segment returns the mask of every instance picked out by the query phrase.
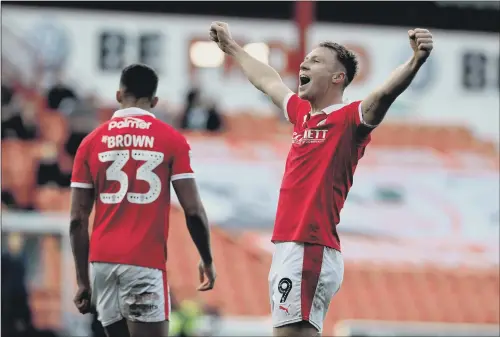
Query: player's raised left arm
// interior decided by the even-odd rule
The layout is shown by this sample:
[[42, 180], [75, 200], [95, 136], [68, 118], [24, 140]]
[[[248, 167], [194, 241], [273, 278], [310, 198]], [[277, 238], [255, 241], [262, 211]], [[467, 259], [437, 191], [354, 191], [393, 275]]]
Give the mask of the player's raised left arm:
[[363, 124], [370, 126], [376, 126], [382, 121], [386, 113], [397, 97], [407, 89], [418, 72], [429, 56], [433, 48], [433, 42], [432, 35], [428, 30], [419, 28], [408, 31], [410, 45], [414, 52], [413, 56], [405, 63], [397, 68], [391, 75], [387, 81], [361, 102], [361, 112]]

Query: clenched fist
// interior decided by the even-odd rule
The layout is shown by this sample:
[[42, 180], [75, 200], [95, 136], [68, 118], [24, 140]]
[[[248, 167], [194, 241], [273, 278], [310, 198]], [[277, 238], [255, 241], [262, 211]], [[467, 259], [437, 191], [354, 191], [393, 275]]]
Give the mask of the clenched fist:
[[228, 23], [220, 22], [216, 21], [211, 23], [210, 30], [210, 39], [218, 44], [219, 48], [226, 53], [231, 53], [232, 47], [237, 43], [233, 40], [229, 31]]
[[200, 286], [198, 287], [198, 291], [205, 291], [213, 289], [215, 283], [216, 275], [215, 268], [213, 264], [207, 265], [200, 261], [199, 266], [199, 268]]
[[433, 48], [433, 43], [432, 34], [426, 29], [415, 28], [417, 29], [407, 31], [410, 39], [410, 44], [414, 52], [415, 57], [418, 62], [423, 63], [429, 56]]

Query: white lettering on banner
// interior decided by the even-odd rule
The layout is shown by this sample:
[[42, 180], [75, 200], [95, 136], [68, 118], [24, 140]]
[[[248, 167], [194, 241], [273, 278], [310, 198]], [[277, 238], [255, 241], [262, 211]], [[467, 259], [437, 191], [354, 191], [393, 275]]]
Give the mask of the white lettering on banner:
[[[71, 44], [71, 49], [61, 70], [79, 79], [79, 83], [87, 83], [106, 100], [112, 101], [115, 94], [117, 77], [95, 65], [102, 60], [102, 67], [115, 69], [117, 65], [140, 61], [141, 57], [135, 48], [122, 47], [122, 40], [127, 46], [133, 39], [138, 43], [145, 32], [154, 32], [155, 37], [148, 38], [144, 44], [148, 59], [153, 57], [164, 72], [157, 91], [173, 105], [182, 105], [186, 91], [192, 83], [189, 72], [192, 67], [189, 56], [190, 45], [205, 34], [208, 22], [203, 18], [181, 16], [130, 14], [110, 15], [106, 12], [59, 10], [51, 9], [45, 10], [2, 6], [2, 25], [22, 37], [29, 37], [32, 30], [50, 15], [51, 24], [66, 32], [68, 36], [78, 36], [78, 43]], [[464, 124], [472, 127], [475, 132], [499, 141], [498, 126], [500, 122], [500, 98], [497, 84], [500, 43], [497, 34], [491, 33], [446, 32], [439, 30], [432, 30], [437, 45], [431, 57], [435, 72], [424, 98], [417, 90], [408, 90], [400, 97], [387, 116], [388, 121], [400, 119], [421, 120], [442, 124]], [[348, 45], [360, 55], [366, 55], [367, 62], [360, 62], [362, 76], [346, 90], [345, 98], [351, 101], [364, 98], [383, 82], [401, 62], [402, 48], [407, 47], [408, 58], [411, 54], [406, 29], [320, 23], [316, 23], [309, 31], [309, 50], [325, 39]], [[226, 113], [253, 110], [263, 114], [276, 114], [269, 101], [242, 76], [224, 76], [236, 69], [229, 58], [225, 58], [225, 65], [218, 68], [199, 68], [195, 76], [205, 94], [219, 101]], [[232, 35], [247, 43], [269, 42], [270, 48], [269, 63], [283, 74], [296, 72], [289, 63], [291, 51], [296, 43], [296, 28], [292, 22], [248, 19], [231, 22]], [[168, 55], [158, 58], [162, 53], [155, 52], [156, 41], [162, 41], [162, 50], [168, 51]], [[109, 33], [100, 41], [102, 32], [118, 32], [123, 39]], [[12, 50], [16, 49], [15, 43], [10, 41]], [[9, 49], [9, 45], [3, 44], [4, 49]]]
[[462, 79], [462, 83], [465, 89], [472, 91], [495, 90], [497, 93], [500, 88], [500, 62], [498, 53], [493, 54], [493, 53], [488, 54], [480, 50], [467, 50], [462, 56], [463, 62]]
[[102, 142], [106, 144], [108, 148], [114, 148], [135, 147], [143, 147], [154, 148], [154, 137], [142, 135], [138, 135], [124, 134], [125, 135], [108, 136], [106, 135], [102, 137]]
[[119, 129], [126, 128], [148, 129], [149, 129], [152, 123], [151, 122], [147, 122], [138, 118], [128, 117], [120, 121], [111, 121], [108, 126], [108, 130], [111, 130], [115, 128]]
[[[142, 63], [152, 66], [157, 72], [161, 73], [161, 59], [163, 56], [163, 41], [160, 33], [153, 33], [149, 32], [145, 33], [140, 32], [136, 34], [135, 33], [128, 35], [122, 30], [115, 30], [109, 31], [105, 29], [100, 33], [99, 42], [99, 56], [98, 63], [100, 69], [106, 72], [120, 72], [130, 58], [135, 59]], [[130, 52], [136, 52], [132, 56]]]

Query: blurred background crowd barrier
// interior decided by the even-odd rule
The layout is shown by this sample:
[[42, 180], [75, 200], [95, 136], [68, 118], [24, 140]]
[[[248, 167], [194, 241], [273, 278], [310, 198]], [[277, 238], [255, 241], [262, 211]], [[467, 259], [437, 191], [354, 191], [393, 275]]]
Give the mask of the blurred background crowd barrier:
[[360, 100], [411, 55], [406, 30], [421, 26], [432, 30], [436, 48], [410, 88], [393, 105], [385, 122], [373, 134], [373, 141], [360, 164], [339, 226], [346, 266], [343, 287], [333, 301], [325, 323], [324, 336], [451, 335], [499, 336], [499, 49], [498, 2], [275, 2], [203, 2], [197, 3], [157, 2], [145, 4], [129, 2], [2, 3], [2, 109], [1, 140], [2, 162], [2, 334], [37, 332], [42, 335], [103, 335], [94, 317], [79, 315], [71, 302], [75, 291], [74, 269], [68, 238], [69, 183], [74, 155], [83, 137], [118, 109], [114, 97], [122, 67], [138, 61], [153, 66], [160, 74], [158, 117], [184, 131], [193, 149], [193, 165], [213, 231], [213, 247], [219, 275], [216, 289], [203, 295], [196, 292], [197, 255], [174, 196], [167, 265], [173, 298], [172, 335], [266, 336], [271, 332], [267, 279], [273, 248], [270, 239], [285, 158], [291, 142], [291, 128], [269, 100], [249, 84], [237, 67], [208, 40], [208, 27], [215, 19], [229, 22], [234, 36], [250, 53], [275, 67], [292, 89], [296, 86], [298, 66], [305, 52], [324, 39], [348, 45], [360, 57], [360, 74], [346, 92], [346, 100]]

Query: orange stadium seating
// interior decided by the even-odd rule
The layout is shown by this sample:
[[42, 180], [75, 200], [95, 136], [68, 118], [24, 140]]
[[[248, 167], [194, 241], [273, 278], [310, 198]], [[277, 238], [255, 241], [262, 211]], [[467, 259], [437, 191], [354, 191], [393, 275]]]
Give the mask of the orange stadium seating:
[[[334, 322], [343, 319], [375, 319], [395, 321], [422, 321], [488, 323], [498, 323], [500, 311], [498, 306], [499, 284], [498, 271], [456, 270], [444, 270], [427, 267], [404, 266], [380, 268], [368, 266], [367, 264], [346, 264], [344, 283], [342, 289], [334, 300], [328, 316], [327, 332]], [[169, 249], [177, 255], [170, 255], [168, 262], [170, 282], [175, 293], [183, 297], [192, 297], [200, 296], [206, 301], [218, 306], [224, 314], [257, 316], [269, 314], [267, 277], [271, 259], [270, 254], [259, 250], [242, 237], [232, 236], [220, 229], [214, 227], [213, 236], [214, 252], [219, 274], [217, 288], [213, 292], [201, 295], [197, 294], [195, 290], [197, 284], [196, 269], [198, 258], [185, 227], [182, 212], [174, 208], [172, 215], [171, 239]]]
[[[343, 286], [331, 305], [325, 325], [326, 331], [331, 331], [335, 322], [347, 319], [363, 319], [393, 321], [467, 323], [500, 323], [500, 310], [499, 305], [500, 287], [498, 270], [442, 269], [410, 265], [388, 266], [384, 267], [346, 262]], [[212, 234], [213, 249], [218, 273], [217, 286], [212, 292], [199, 293], [195, 290], [198, 284], [197, 265], [199, 257], [186, 229], [182, 211], [174, 207], [172, 211], [167, 268], [170, 286], [177, 299], [195, 299], [217, 307], [226, 315], [264, 316], [269, 314], [267, 275], [272, 255], [251, 244], [244, 236], [233, 235], [217, 227], [213, 227]], [[31, 300], [37, 326], [58, 327], [61, 312], [60, 295], [61, 279], [60, 252], [54, 238], [48, 237], [43, 243], [43, 286], [33, 291]]]
[[[330, 332], [334, 322], [344, 319], [375, 319], [397, 321], [429, 321], [483, 323], [500, 323], [498, 270], [487, 270], [435, 269], [430, 267], [402, 266], [373, 267], [365, 264], [346, 263], [344, 286], [334, 300], [328, 315], [325, 328]], [[244, 235], [238, 236], [213, 226], [213, 247], [219, 275], [217, 286], [214, 291], [203, 294], [196, 293], [198, 256], [186, 230], [182, 212], [173, 206], [169, 247], [169, 281], [177, 299], [196, 298], [218, 307], [225, 315], [269, 315], [267, 276], [271, 260], [270, 254], [253, 245]], [[37, 163], [43, 158], [57, 151], [65, 141], [67, 124], [62, 115], [56, 112], [45, 112], [37, 114], [41, 129], [40, 139], [36, 141], [2, 140], [2, 184], [16, 194], [16, 199], [28, 203], [32, 201], [40, 211], [69, 211], [69, 190], [52, 187], [37, 188], [35, 178]], [[497, 159], [498, 151], [494, 144], [477, 139], [468, 129], [460, 127], [415, 126], [387, 124], [382, 126], [373, 134], [373, 145], [387, 147], [429, 147], [445, 153], [449, 151], [469, 151]], [[49, 237], [43, 241], [43, 284], [32, 292], [31, 298], [35, 323], [41, 327], [59, 327], [61, 314], [61, 251], [54, 239]], [[275, 118], [254, 118], [248, 113], [227, 118], [228, 131], [222, 137], [232, 140], [260, 137], [264, 140], [274, 140], [280, 137], [289, 137], [290, 127]], [[99, 118], [102, 122], [110, 117], [113, 109], [101, 109]]]

